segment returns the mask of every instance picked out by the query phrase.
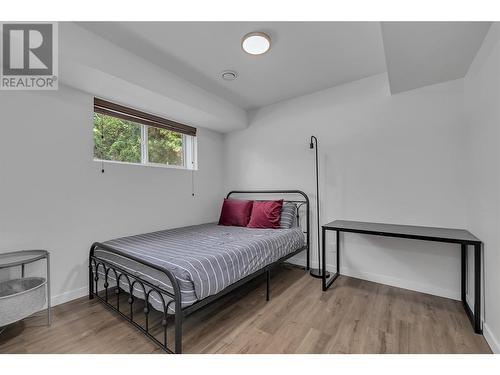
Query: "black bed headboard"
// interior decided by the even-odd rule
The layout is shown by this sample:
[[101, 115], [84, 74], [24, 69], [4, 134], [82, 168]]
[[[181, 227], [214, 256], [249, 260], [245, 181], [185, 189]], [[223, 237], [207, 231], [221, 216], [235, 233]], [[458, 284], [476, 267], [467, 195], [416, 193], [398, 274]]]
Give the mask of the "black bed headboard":
[[300, 215], [301, 209], [304, 205], [305, 209], [304, 211], [305, 215], [305, 228], [302, 228], [306, 238], [307, 254], [307, 270], [310, 266], [310, 217], [309, 199], [307, 194], [299, 190], [235, 190], [229, 192], [226, 197], [228, 199], [233, 195], [248, 195], [252, 196], [265, 195], [281, 196], [284, 202], [296, 203], [297, 209], [297, 222], [299, 226], [301, 226]]

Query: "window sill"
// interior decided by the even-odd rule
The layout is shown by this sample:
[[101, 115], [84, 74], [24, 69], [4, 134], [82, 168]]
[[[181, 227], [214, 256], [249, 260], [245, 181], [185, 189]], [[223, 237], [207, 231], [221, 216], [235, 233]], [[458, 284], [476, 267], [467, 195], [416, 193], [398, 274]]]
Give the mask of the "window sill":
[[197, 167], [191, 168], [184, 166], [169, 165], [153, 163], [139, 163], [125, 162], [110, 160], [93, 159], [93, 161], [98, 163], [113, 164], [127, 165], [143, 167], [149, 167], [158, 168], [171, 169], [186, 170], [190, 171], [199, 169]]

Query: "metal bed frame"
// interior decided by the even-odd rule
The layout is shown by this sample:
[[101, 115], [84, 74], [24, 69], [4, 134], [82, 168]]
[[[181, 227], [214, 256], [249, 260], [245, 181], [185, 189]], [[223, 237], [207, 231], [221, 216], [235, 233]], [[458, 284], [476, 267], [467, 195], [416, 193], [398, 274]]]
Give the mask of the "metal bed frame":
[[[306, 244], [301, 248], [287, 255], [234, 283], [218, 293], [200, 300], [182, 309], [180, 288], [176, 278], [169, 270], [149, 262], [124, 253], [110, 246], [97, 242], [92, 244], [89, 254], [89, 299], [97, 298], [109, 308], [119, 314], [167, 353], [182, 354], [182, 323], [184, 318], [259, 276], [266, 273], [266, 301], [270, 300], [270, 271], [277, 265], [305, 250], [307, 253], [306, 270], [310, 269], [310, 221], [309, 198], [304, 192], [297, 190], [259, 190], [255, 191], [231, 191], [227, 194], [227, 198], [236, 194], [255, 195], [261, 194], [270, 195], [300, 195], [304, 199], [294, 200], [284, 199], [284, 202], [294, 203], [297, 207], [297, 224], [301, 226], [299, 210], [305, 205], [305, 230]], [[173, 293], [140, 277], [139, 273], [132, 273], [116, 265], [98, 257], [94, 253], [96, 247], [126, 257], [131, 260], [157, 270], [165, 274], [172, 285]], [[162, 318], [161, 322], [163, 338], [161, 342], [151, 331], [149, 316], [151, 309], [149, 299], [152, 294], [156, 294], [162, 302]], [[136, 297], [132, 294], [136, 285], [140, 286], [144, 294], [144, 326], [134, 319], [134, 304]], [[128, 290], [128, 301], [129, 307], [128, 312], [120, 311], [120, 282], [123, 278], [127, 282]], [[174, 314], [174, 326], [175, 333], [174, 348], [168, 347], [167, 336], [168, 320]], [[111, 271], [116, 279], [116, 285], [113, 289], [116, 296], [116, 305], [110, 302], [109, 293], [110, 286], [108, 280]], [[99, 289], [99, 270], [102, 266], [104, 278], [103, 288]], [[169, 315], [169, 309], [173, 303], [176, 311]], [[171, 301], [166, 302], [164, 296], [170, 297]]]

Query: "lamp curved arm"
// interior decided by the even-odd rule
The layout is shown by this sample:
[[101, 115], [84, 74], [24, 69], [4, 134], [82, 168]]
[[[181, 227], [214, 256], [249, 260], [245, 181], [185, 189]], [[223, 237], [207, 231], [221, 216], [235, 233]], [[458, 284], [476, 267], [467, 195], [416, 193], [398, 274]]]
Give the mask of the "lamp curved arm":
[[[316, 144], [316, 148], [317, 147], [318, 141], [317, 139], [313, 134], [310, 139], [310, 149], [313, 149]], [[314, 144], [313, 142], [314, 139]]]

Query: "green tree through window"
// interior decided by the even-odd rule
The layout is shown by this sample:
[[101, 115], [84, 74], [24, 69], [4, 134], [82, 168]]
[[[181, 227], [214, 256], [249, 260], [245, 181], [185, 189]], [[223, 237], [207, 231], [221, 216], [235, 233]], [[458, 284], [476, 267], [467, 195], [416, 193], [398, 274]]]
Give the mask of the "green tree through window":
[[94, 113], [94, 155], [96, 159], [140, 163], [141, 161], [141, 125], [139, 124], [105, 115]]
[[[94, 136], [94, 158], [100, 160], [105, 160], [135, 163], [149, 163], [180, 166], [185, 166], [184, 153], [184, 138], [182, 134], [172, 131], [160, 128], [152, 127], [110, 116], [98, 113], [94, 113], [94, 126], [93, 130]], [[147, 158], [142, 154], [147, 152]], [[141, 147], [144, 142], [146, 147]], [[148, 139], [146, 143], [144, 138]]]
[[149, 162], [154, 163], [158, 163], [170, 165], [184, 165], [183, 156], [183, 138], [181, 134], [164, 129], [151, 127], [148, 127], [148, 148]]

